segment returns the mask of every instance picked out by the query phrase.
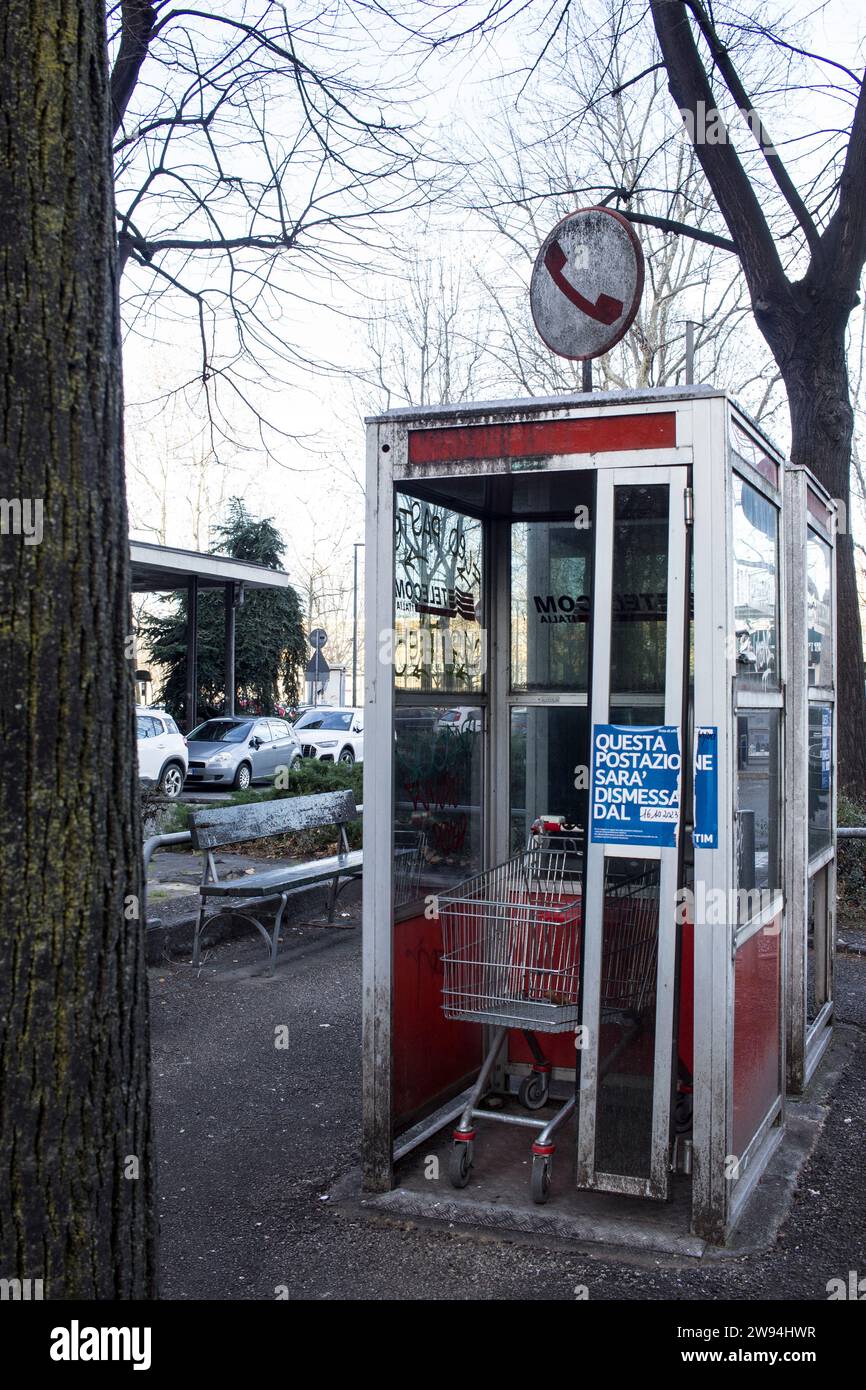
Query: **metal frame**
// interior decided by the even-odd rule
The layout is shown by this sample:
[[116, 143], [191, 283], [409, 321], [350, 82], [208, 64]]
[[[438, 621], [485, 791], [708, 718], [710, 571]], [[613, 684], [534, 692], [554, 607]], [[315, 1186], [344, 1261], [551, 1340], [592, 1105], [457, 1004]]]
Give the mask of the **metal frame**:
[[[730, 652], [728, 680], [729, 701], [730, 841], [728, 848], [729, 888], [737, 889], [736, 835], [737, 814], [735, 759], [738, 714], [749, 710], [776, 709], [780, 714], [779, 788], [781, 891], [748, 923], [731, 922], [729, 991], [727, 1009], [727, 1123], [726, 1158], [737, 1158], [729, 1178], [725, 1161], [721, 1167], [724, 1175], [723, 1228], [726, 1232], [737, 1222], [750, 1192], [770, 1160], [783, 1130], [786, 1114], [786, 1044], [788, 1007], [785, 964], [788, 948], [788, 811], [785, 794], [788, 736], [786, 717], [788, 707], [789, 661], [788, 617], [789, 611], [787, 533], [784, 486], [785, 458], [731, 402], [726, 419], [725, 501], [728, 613], [725, 632], [733, 632], [734, 608], [733, 478], [735, 474], [769, 501], [777, 513], [777, 565], [778, 573], [777, 660], [779, 679], [778, 690], [761, 690], [738, 686], [735, 652]], [[779, 916], [781, 920], [779, 1006], [779, 1089], [743, 1154], [734, 1155], [735, 970], [738, 951], [758, 932]], [[778, 469], [778, 487], [740, 455], [734, 456], [731, 425], [735, 422], [761, 446]]]
[[[789, 1004], [786, 1079], [788, 1091], [802, 1093], [831, 1039], [833, 1015], [834, 911], [836, 882], [837, 778], [834, 765], [837, 745], [836, 680], [837, 644], [835, 633], [836, 585], [835, 560], [835, 502], [804, 467], [789, 465], [785, 468], [784, 485], [787, 516], [786, 542], [789, 570], [790, 603], [787, 627], [791, 681], [806, 697], [791, 704], [786, 762], [786, 789], [795, 813], [788, 820], [788, 915], [789, 937], [785, 966]], [[809, 687], [805, 634], [807, 630], [807, 542], [810, 529], [830, 547], [831, 621], [833, 632], [830, 686]], [[808, 840], [808, 713], [812, 702], [831, 705], [834, 772], [832, 781], [830, 846], [810, 859]], [[809, 884], [821, 882], [824, 962], [823, 967], [825, 999], [811, 1023], [807, 1020], [807, 922]], [[829, 512], [830, 528], [825, 528], [807, 506], [810, 489]]]
[[[362, 1103], [365, 1153], [364, 1185], [370, 1191], [388, 1191], [393, 1183], [391, 1008], [393, 960], [392, 849], [393, 804], [393, 779], [389, 755], [386, 776], [379, 760], [368, 756], [364, 762], [364, 840], [362, 980], [363, 1014], [362, 1049]], [[392, 750], [394, 695], [391, 665], [383, 662], [379, 635], [382, 623], [394, 631], [394, 460], [398, 451], [406, 452], [406, 434], [389, 427], [369, 430], [367, 442], [365, 656], [365, 738], [368, 749]]]
[[[615, 848], [588, 841], [584, 937], [585, 969], [582, 1021], [590, 1041], [581, 1058], [577, 1156], [577, 1186], [658, 1198], [668, 1197], [670, 1170], [670, 1119], [676, 938], [675, 907], [678, 849], [662, 849], [654, 854], [628, 847], [627, 858], [661, 859], [651, 1158], [649, 1179], [600, 1172], [595, 1165], [595, 1136], [600, 1063], [599, 1052], [605, 859], [615, 857]], [[610, 657], [612, 617], [614, 490], [617, 486], [663, 484], [669, 487], [665, 710], [665, 723], [681, 726], [685, 588], [685, 492], [689, 476], [686, 468], [657, 468], [648, 465], [599, 473], [595, 516], [597, 568], [594, 572], [593, 650], [591, 724], [604, 723], [610, 718]], [[681, 754], [685, 762], [684, 733], [681, 729]]]

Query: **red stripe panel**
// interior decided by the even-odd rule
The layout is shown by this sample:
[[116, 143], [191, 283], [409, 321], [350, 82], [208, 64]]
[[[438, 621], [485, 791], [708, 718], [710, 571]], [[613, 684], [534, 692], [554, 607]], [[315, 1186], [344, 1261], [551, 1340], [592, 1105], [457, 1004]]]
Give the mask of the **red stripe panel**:
[[826, 506], [813, 492], [811, 488], [807, 488], [807, 505], [808, 511], [814, 515], [828, 530], [830, 526], [831, 514]]
[[676, 447], [676, 412], [655, 412], [630, 415], [614, 415], [512, 424], [484, 425], [414, 430], [409, 431], [408, 455], [410, 463], [452, 462], [552, 455], [578, 454]]
[[779, 485], [778, 465], [772, 460], [765, 455], [761, 455], [752, 460], [753, 464], [757, 471], [767, 478], [773, 485], [777, 489]]

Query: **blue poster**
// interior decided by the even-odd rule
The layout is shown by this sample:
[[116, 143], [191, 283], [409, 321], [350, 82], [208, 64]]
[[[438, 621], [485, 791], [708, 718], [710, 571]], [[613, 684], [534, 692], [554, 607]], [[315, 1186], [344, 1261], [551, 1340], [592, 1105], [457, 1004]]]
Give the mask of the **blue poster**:
[[681, 762], [678, 726], [623, 726], [600, 724], [593, 727], [591, 798], [591, 839], [595, 842], [640, 846], [676, 847], [679, 821]]
[[693, 842], [695, 848], [718, 849], [718, 728], [714, 726], [704, 726], [696, 729], [694, 772], [694, 819]]
[[830, 706], [824, 705], [822, 709], [821, 752], [821, 791], [829, 790], [830, 785], [831, 763], [832, 728], [832, 711]]

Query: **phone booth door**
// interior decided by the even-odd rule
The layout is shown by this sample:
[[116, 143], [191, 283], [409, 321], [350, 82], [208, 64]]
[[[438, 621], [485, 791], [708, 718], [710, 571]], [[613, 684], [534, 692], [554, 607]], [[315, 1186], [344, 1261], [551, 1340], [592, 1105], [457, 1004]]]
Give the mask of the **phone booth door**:
[[687, 538], [688, 472], [679, 468], [599, 469], [597, 478], [591, 672], [591, 773], [583, 935], [582, 1030], [579, 1036], [577, 1186], [663, 1199], [669, 1196], [672, 1104], [677, 1059], [674, 1042], [677, 947], [676, 903], [681, 867], [689, 730], [683, 727], [684, 687], [690, 668], [686, 659], [688, 570]]

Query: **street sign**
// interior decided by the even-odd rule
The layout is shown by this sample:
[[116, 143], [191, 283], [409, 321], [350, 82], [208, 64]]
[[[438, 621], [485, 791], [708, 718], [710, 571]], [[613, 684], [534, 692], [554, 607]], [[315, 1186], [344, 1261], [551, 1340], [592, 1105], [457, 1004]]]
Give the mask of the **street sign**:
[[328, 641], [328, 637], [326, 631], [322, 628], [317, 628], [312, 630], [309, 634], [308, 640], [311, 646], [315, 649], [321, 650]]
[[556, 354], [574, 360], [590, 359], [604, 354], [621, 339], [633, 322], [640, 303], [644, 280], [644, 261], [641, 245], [628, 220], [610, 208], [589, 208], [574, 212], [557, 224], [541, 246], [533, 270], [530, 291], [530, 305], [535, 326], [546, 345]]
[[305, 677], [318, 683], [329, 675], [331, 667], [318, 649], [315, 654], [308, 663], [305, 672]]

